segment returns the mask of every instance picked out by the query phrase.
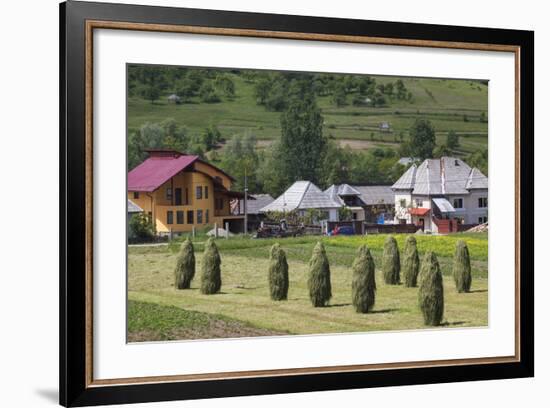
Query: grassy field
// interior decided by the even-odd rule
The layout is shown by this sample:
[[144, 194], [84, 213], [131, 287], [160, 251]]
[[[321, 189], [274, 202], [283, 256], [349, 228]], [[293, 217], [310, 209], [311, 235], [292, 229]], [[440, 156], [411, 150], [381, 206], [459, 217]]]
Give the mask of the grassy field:
[[[443, 144], [448, 131], [453, 130], [461, 135], [461, 147], [457, 154], [464, 155], [487, 147], [487, 122], [480, 122], [480, 115], [487, 112], [488, 104], [488, 87], [473, 81], [436, 79], [402, 78], [405, 85], [413, 96], [412, 101], [396, 100], [388, 101], [388, 106], [379, 108], [352, 106], [350, 95], [348, 105], [338, 108], [331, 104], [331, 96], [319, 97], [318, 102], [323, 112], [325, 133], [331, 135], [346, 145], [350, 141], [364, 141], [369, 143], [355, 145], [356, 148], [367, 149], [382, 145], [398, 148], [400, 132], [407, 136], [408, 130], [416, 118], [427, 118], [435, 126], [438, 144]], [[254, 134], [259, 140], [272, 141], [280, 136], [279, 112], [271, 112], [256, 104], [253, 92], [254, 84], [246, 82], [238, 75], [227, 73], [234, 81], [236, 89], [236, 97], [232, 100], [225, 99], [218, 103], [200, 103], [196, 97], [189, 103], [179, 105], [169, 104], [165, 95], [153, 104], [139, 97], [131, 97], [128, 101], [128, 132], [134, 132], [147, 122], [159, 122], [167, 118], [174, 118], [178, 124], [186, 126], [191, 133], [199, 133], [209, 124], [217, 125], [226, 140], [236, 134]], [[378, 126], [383, 120], [389, 122], [392, 128], [392, 133], [378, 132]], [[399, 78], [374, 76], [379, 84], [394, 81]]]
[[[366, 237], [341, 237], [323, 238], [331, 266], [333, 297], [328, 308], [315, 308], [310, 305], [307, 289], [307, 262], [317, 238], [313, 237], [283, 239], [279, 241], [287, 253], [289, 265], [290, 285], [288, 301], [274, 302], [269, 299], [267, 279], [268, 252], [273, 240], [256, 240], [245, 238], [219, 239], [217, 243], [222, 257], [222, 289], [220, 294], [207, 296], [200, 294], [198, 287], [201, 277], [196, 275], [190, 290], [181, 291], [174, 288], [173, 277], [177, 245], [167, 246], [129, 247], [128, 257], [129, 341], [252, 336], [282, 334], [303, 334], [416, 329], [424, 327], [417, 303], [417, 288], [384, 285], [379, 267], [385, 235], [373, 235]], [[444, 277], [445, 301], [444, 327], [486, 326], [488, 313], [487, 253], [487, 234], [456, 234], [445, 236], [417, 236], [420, 254], [429, 249], [434, 250], [438, 255]], [[365, 242], [371, 249], [377, 268], [377, 294], [374, 312], [367, 314], [355, 313], [351, 304], [351, 264], [358, 246]], [[472, 261], [473, 284], [471, 294], [456, 294], [450, 273], [456, 239], [465, 239], [469, 245]], [[203, 242], [196, 241], [195, 248], [199, 275]], [[406, 235], [397, 235], [398, 243], [401, 249]]]

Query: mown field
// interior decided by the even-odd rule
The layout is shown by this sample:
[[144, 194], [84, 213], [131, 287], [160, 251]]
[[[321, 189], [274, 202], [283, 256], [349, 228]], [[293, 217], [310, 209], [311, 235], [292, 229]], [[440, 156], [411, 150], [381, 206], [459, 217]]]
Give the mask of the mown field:
[[[417, 305], [417, 288], [385, 285], [379, 269], [385, 235], [320, 238], [325, 244], [331, 267], [333, 297], [328, 308], [315, 308], [310, 305], [307, 289], [308, 260], [317, 237], [290, 238], [279, 241], [287, 253], [290, 281], [289, 300], [275, 303], [269, 299], [267, 279], [269, 249], [274, 241], [243, 238], [217, 239], [222, 259], [222, 289], [220, 294], [206, 296], [199, 293], [201, 254], [204, 244], [200, 237], [195, 243], [197, 274], [190, 290], [176, 290], [172, 279], [178, 244], [159, 246], [129, 247], [128, 256], [129, 340], [136, 341], [253, 336], [284, 334], [304, 334], [419, 329], [425, 327]], [[488, 321], [487, 234], [453, 234], [445, 236], [417, 236], [420, 255], [430, 249], [437, 253], [444, 278], [445, 310], [443, 327], [486, 326]], [[351, 266], [358, 246], [364, 243], [371, 249], [376, 265], [377, 291], [376, 303], [373, 313], [356, 314], [351, 304]], [[470, 249], [473, 280], [471, 294], [456, 294], [450, 273], [456, 239], [465, 239]], [[406, 235], [397, 235], [398, 245], [402, 249]]]
[[[348, 105], [337, 108], [332, 104], [330, 96], [318, 97], [318, 103], [322, 110], [325, 121], [324, 126], [325, 133], [356, 149], [367, 149], [380, 146], [399, 147], [401, 132], [405, 138], [409, 129], [416, 118], [429, 119], [435, 127], [438, 144], [444, 144], [447, 132], [452, 130], [458, 133], [461, 137], [458, 155], [465, 155], [487, 147], [487, 123], [480, 121], [481, 113], [487, 114], [488, 102], [488, 87], [473, 81], [411, 78], [401, 78], [413, 97], [411, 101], [389, 99], [386, 107], [358, 107], [352, 105], [350, 96]], [[280, 136], [279, 112], [268, 111], [262, 106], [257, 105], [254, 96], [254, 84], [247, 82], [241, 76], [227, 73], [235, 83], [236, 97], [232, 100], [223, 99], [220, 103], [200, 103], [197, 97], [191, 99], [191, 103], [176, 105], [168, 103], [165, 95], [153, 104], [137, 96], [128, 99], [128, 132], [134, 132], [147, 122], [160, 122], [167, 118], [174, 118], [178, 124], [186, 126], [191, 133], [200, 133], [209, 123], [218, 126], [224, 138], [228, 139], [235, 135], [253, 134], [264, 143], [259, 143], [259, 147], [263, 147]], [[391, 133], [379, 132], [378, 126], [383, 121], [390, 122], [392, 129]], [[393, 81], [399, 78], [374, 76], [378, 84]]]

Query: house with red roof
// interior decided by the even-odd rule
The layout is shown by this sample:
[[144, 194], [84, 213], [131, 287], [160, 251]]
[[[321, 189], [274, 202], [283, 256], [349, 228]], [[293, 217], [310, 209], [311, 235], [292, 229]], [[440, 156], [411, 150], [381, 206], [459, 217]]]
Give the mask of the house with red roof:
[[192, 231], [193, 227], [198, 228], [216, 224], [224, 229], [227, 222], [231, 231], [241, 232], [244, 224], [244, 215], [236, 215], [231, 210], [231, 202], [244, 198], [244, 193], [234, 191], [230, 188], [235, 179], [224, 171], [194, 155], [188, 155], [174, 150], [162, 149], [147, 150], [149, 157], [128, 173], [128, 198], [152, 218], [157, 234], [162, 235], [176, 234]]

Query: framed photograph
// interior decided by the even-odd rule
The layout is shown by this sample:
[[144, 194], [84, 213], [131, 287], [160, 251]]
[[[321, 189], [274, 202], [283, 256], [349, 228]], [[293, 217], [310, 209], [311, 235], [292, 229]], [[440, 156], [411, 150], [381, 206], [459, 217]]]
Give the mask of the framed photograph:
[[61, 4], [60, 211], [60, 404], [78, 406], [525, 377], [534, 376], [533, 150], [534, 32], [525, 31], [126, 5], [69, 1]]

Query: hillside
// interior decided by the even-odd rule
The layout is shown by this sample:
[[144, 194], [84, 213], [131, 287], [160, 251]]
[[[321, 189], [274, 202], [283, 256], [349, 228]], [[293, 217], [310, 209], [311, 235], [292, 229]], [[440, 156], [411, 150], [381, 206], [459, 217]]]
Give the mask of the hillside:
[[[372, 76], [379, 85], [401, 79], [412, 96], [410, 100], [388, 99], [385, 107], [354, 106], [349, 99], [345, 106], [335, 107], [330, 95], [317, 97], [317, 101], [324, 115], [324, 132], [339, 140], [341, 145], [348, 145], [356, 150], [382, 146], [397, 148], [402, 140], [407, 138], [408, 130], [416, 118], [429, 119], [435, 127], [438, 144], [444, 144], [447, 132], [454, 131], [460, 135], [460, 147], [453, 153], [463, 157], [472, 152], [487, 148], [487, 122], [481, 119], [481, 115], [486, 115], [488, 106], [488, 86], [477, 81], [463, 80]], [[211, 124], [216, 125], [226, 140], [235, 135], [254, 134], [258, 140], [258, 149], [267, 146], [280, 135], [279, 112], [269, 111], [263, 106], [257, 104], [254, 95], [254, 82], [248, 82], [239, 74], [227, 72], [235, 86], [235, 97], [231, 99], [223, 98], [219, 103], [201, 103], [198, 96], [191, 97], [186, 104], [172, 104], [167, 101], [168, 90], [154, 103], [137, 96], [128, 97], [128, 132], [134, 132], [147, 122], [159, 122], [167, 118], [173, 118], [178, 124], [186, 127], [191, 134], [198, 133]], [[378, 131], [381, 122], [388, 122], [391, 128], [389, 132]]]

